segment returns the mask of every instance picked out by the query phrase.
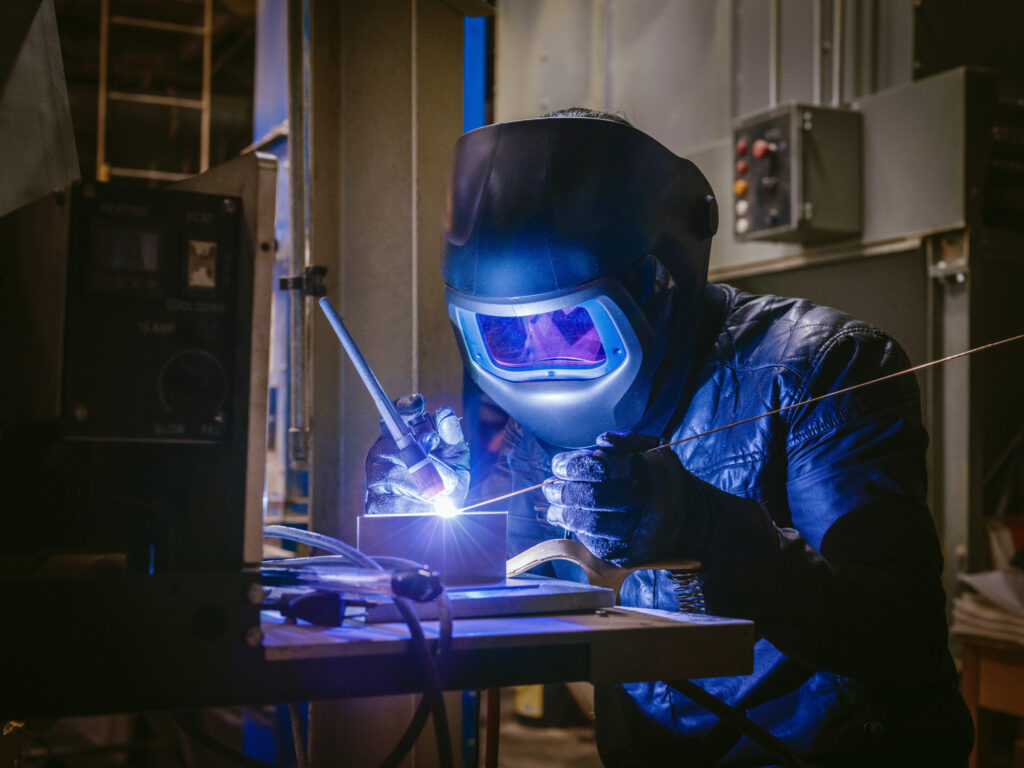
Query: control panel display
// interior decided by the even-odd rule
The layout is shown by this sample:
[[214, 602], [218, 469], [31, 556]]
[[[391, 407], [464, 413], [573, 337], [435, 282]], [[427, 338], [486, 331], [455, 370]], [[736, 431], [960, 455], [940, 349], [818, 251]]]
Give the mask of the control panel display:
[[77, 190], [70, 237], [63, 407], [67, 435], [73, 439], [135, 441], [225, 442], [231, 439], [237, 407], [234, 403], [239, 305], [237, 263], [241, 233], [240, 205], [236, 199], [174, 190], [146, 190], [112, 184], [88, 184]]
[[159, 267], [159, 235], [155, 232], [113, 228], [99, 224], [97, 228], [97, 235], [94, 251], [97, 260], [96, 268], [106, 271], [157, 272]]

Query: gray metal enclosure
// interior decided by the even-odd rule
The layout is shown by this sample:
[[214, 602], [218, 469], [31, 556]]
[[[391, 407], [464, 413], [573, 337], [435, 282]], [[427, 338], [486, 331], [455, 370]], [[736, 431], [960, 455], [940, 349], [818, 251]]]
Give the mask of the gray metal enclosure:
[[[499, 2], [496, 26], [495, 121], [523, 118], [575, 104], [618, 112], [705, 171], [720, 200], [721, 224], [712, 249], [711, 278], [754, 292], [802, 296], [838, 308], [885, 329], [899, 339], [915, 364], [1019, 333], [1024, 327], [1016, 300], [1024, 270], [1024, 113], [1009, 97], [1019, 97], [1023, 80], [1004, 27], [1019, 26], [1022, 10], [1012, 3], [893, 0], [686, 0], [517, 0]], [[820, 245], [738, 241], [733, 234], [734, 127], [748, 115], [792, 100], [859, 111], [863, 120], [863, 218], [861, 235]], [[1024, 371], [1024, 349], [1010, 346], [918, 374], [930, 435], [930, 500], [946, 556], [946, 591], [956, 593], [958, 573], [986, 566], [983, 480], [1024, 422], [1024, 410], [1013, 383]]]

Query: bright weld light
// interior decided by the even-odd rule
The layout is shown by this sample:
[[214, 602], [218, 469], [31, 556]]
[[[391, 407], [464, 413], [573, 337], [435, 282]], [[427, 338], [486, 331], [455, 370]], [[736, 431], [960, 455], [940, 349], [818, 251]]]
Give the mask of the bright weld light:
[[432, 502], [435, 513], [443, 517], [450, 518], [455, 516], [458, 514], [458, 510], [449, 497], [439, 497]]

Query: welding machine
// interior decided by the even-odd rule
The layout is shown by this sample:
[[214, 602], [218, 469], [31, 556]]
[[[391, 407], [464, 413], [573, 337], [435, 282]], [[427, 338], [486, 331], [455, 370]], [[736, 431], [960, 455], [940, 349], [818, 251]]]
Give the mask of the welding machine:
[[[36, 699], [53, 714], [129, 707], [139, 686], [130, 679], [133, 664], [151, 670], [153, 657], [180, 658], [183, 665], [210, 654], [240, 658], [258, 652], [259, 600], [254, 600], [261, 540], [276, 159], [251, 153], [169, 189], [89, 182], [57, 192], [0, 220], [0, 435], [0, 585], [18, 621], [19, 633], [8, 633], [0, 646], [12, 669], [32, 670], [5, 683], [0, 714], [32, 713]], [[67, 658], [64, 683], [44, 684], [56, 658]], [[102, 680], [101, 693], [82, 682], [92, 674]], [[176, 661], [154, 675], [174, 678]], [[67, 627], [76, 627], [76, 642], [67, 644]]]

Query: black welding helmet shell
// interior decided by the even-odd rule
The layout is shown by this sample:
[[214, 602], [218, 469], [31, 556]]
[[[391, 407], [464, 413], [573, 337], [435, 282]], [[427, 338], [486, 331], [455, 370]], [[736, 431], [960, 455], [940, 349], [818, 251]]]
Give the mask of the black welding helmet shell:
[[659, 435], [677, 405], [692, 360], [699, 323], [711, 238], [717, 228], [717, 208], [709, 183], [697, 168], [633, 126], [605, 119], [558, 117], [494, 124], [468, 133], [457, 142], [446, 224], [446, 246], [442, 268], [449, 314], [466, 366], [479, 386], [515, 419], [552, 446], [571, 448], [592, 446], [600, 433], [609, 430], [634, 430]]

